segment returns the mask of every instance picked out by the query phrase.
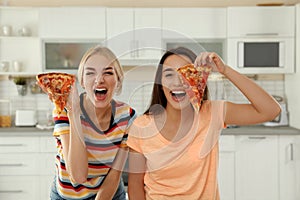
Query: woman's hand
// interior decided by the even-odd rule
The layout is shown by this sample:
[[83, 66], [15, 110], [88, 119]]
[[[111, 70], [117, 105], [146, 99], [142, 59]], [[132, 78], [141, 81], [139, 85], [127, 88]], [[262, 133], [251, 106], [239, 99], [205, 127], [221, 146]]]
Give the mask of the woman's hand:
[[75, 108], [79, 108], [79, 100], [80, 102], [78, 91], [76, 85], [76, 84], [75, 82], [72, 86], [67, 102], [66, 107], [67, 110], [70, 111]]
[[195, 67], [202, 66], [208, 66], [212, 67], [212, 71], [214, 72], [218, 72], [224, 75], [227, 67], [228, 67], [224, 62], [219, 55], [213, 52], [203, 52], [197, 57], [194, 63]]

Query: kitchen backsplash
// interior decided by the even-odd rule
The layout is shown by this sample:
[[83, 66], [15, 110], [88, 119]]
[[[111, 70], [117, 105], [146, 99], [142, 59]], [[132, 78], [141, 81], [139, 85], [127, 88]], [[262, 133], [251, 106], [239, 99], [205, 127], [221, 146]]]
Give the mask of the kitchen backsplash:
[[[15, 111], [19, 109], [33, 109], [37, 111], [38, 123], [45, 124], [48, 122], [49, 114], [51, 115], [51, 111], [53, 106], [46, 94], [32, 94], [29, 88], [27, 94], [24, 96], [20, 96], [17, 91], [16, 85], [10, 80], [6, 79], [2, 79], [0, 82], [0, 99], [7, 99], [11, 100], [11, 108], [10, 110], [14, 124]], [[130, 104], [131, 106], [135, 108], [138, 114], [142, 114], [148, 105], [151, 98], [152, 82], [145, 79], [133, 80], [134, 79], [126, 80], [125, 76], [122, 93], [121, 95], [115, 97], [115, 99], [123, 101]], [[227, 79], [209, 80], [208, 85], [211, 99], [224, 99], [238, 103], [247, 102], [246, 98], [240, 93], [238, 89], [233, 86]], [[256, 82], [272, 95], [285, 96], [284, 76], [277, 75], [269, 77], [267, 76], [261, 78], [260, 76], [254, 77]], [[0, 106], [0, 114], [3, 109], [7, 110], [7, 104], [6, 107]]]

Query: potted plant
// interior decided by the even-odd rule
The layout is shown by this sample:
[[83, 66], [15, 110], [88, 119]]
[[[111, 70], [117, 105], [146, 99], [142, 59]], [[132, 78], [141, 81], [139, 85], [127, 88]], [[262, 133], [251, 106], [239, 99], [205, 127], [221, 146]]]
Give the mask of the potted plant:
[[22, 77], [16, 77], [14, 78], [13, 79], [13, 80], [17, 87], [18, 94], [22, 96], [26, 95], [27, 93], [27, 83], [26, 78]]

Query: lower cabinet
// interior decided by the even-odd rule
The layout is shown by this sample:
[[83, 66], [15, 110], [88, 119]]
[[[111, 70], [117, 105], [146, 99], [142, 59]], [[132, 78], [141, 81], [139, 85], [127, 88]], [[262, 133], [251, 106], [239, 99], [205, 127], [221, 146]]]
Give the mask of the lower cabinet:
[[234, 200], [235, 198], [235, 136], [231, 135], [227, 136], [221, 136], [219, 143], [220, 148], [219, 151], [219, 171], [218, 169], [219, 189], [220, 195], [222, 200]]
[[235, 176], [236, 184], [236, 200], [265, 200], [267, 199], [278, 200], [279, 194], [279, 182], [278, 147], [278, 136], [236, 136], [235, 168], [236, 170]]
[[[219, 142], [220, 144], [219, 169], [218, 174], [220, 196], [222, 200], [300, 200], [300, 135], [285, 135], [222, 135]], [[44, 200], [49, 199], [51, 185], [53, 181], [55, 172], [55, 157], [56, 147], [55, 140], [49, 132], [49, 136], [45, 136], [28, 137], [24, 136], [16, 137], [0, 136], [0, 199], [11, 200]], [[45, 133], [40, 134], [45, 135]]]
[[41, 199], [40, 197], [39, 190], [40, 192], [39, 176], [0, 176], [0, 199], [7, 200], [36, 200]]
[[50, 199], [50, 193], [52, 184], [54, 180], [54, 176], [53, 175], [50, 175], [46, 176], [41, 176], [40, 179], [40, 187], [39, 185], [40, 191], [40, 198], [38, 199], [42, 200], [46, 200]]
[[[54, 163], [56, 149], [55, 144], [55, 139], [51, 136], [44, 136], [28, 137], [24, 136], [20, 137], [9, 137], [5, 136], [0, 138], [0, 199], [11, 200], [15, 200], [19, 199], [26, 200], [43, 200], [50, 199], [50, 188], [54, 177], [55, 167], [55, 161]], [[44, 131], [41, 135], [45, 135]]]
[[300, 135], [285, 135], [222, 135], [220, 139], [219, 174], [219, 182], [220, 196], [222, 200], [264, 200], [268, 199], [277, 200], [300, 200]]
[[279, 173], [280, 185], [279, 184], [280, 191], [279, 189], [280, 195], [280, 200], [299, 200], [300, 198], [300, 137], [288, 136], [279, 136], [280, 140], [279, 141], [279, 161], [280, 159], [279, 165], [280, 175]]

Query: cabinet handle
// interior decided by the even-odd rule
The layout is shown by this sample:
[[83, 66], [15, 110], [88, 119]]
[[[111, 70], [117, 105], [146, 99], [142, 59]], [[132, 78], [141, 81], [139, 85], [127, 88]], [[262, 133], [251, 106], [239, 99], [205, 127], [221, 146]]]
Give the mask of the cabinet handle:
[[24, 191], [20, 190], [0, 190], [0, 193], [21, 193]]
[[294, 146], [292, 142], [290, 145], [291, 152], [290, 150], [290, 160], [293, 161], [294, 159]]
[[280, 34], [276, 33], [247, 33], [246, 36], [277, 36]]
[[262, 140], [267, 138], [264, 136], [249, 136], [248, 139], [251, 139]]
[[23, 146], [23, 144], [0, 144], [0, 147], [12, 147]]
[[24, 165], [22, 163], [18, 163], [16, 164], [0, 164], [0, 167], [19, 167]]
[[134, 58], [136, 53], [135, 50], [136, 52], [135, 46], [135, 42], [133, 39], [130, 43], [130, 55], [133, 59]]
[[139, 54], [140, 51], [139, 46], [139, 41], [137, 41], [135, 42], [136, 46], [135, 49], [136, 47], [136, 57], [137, 57], [141, 56]]

